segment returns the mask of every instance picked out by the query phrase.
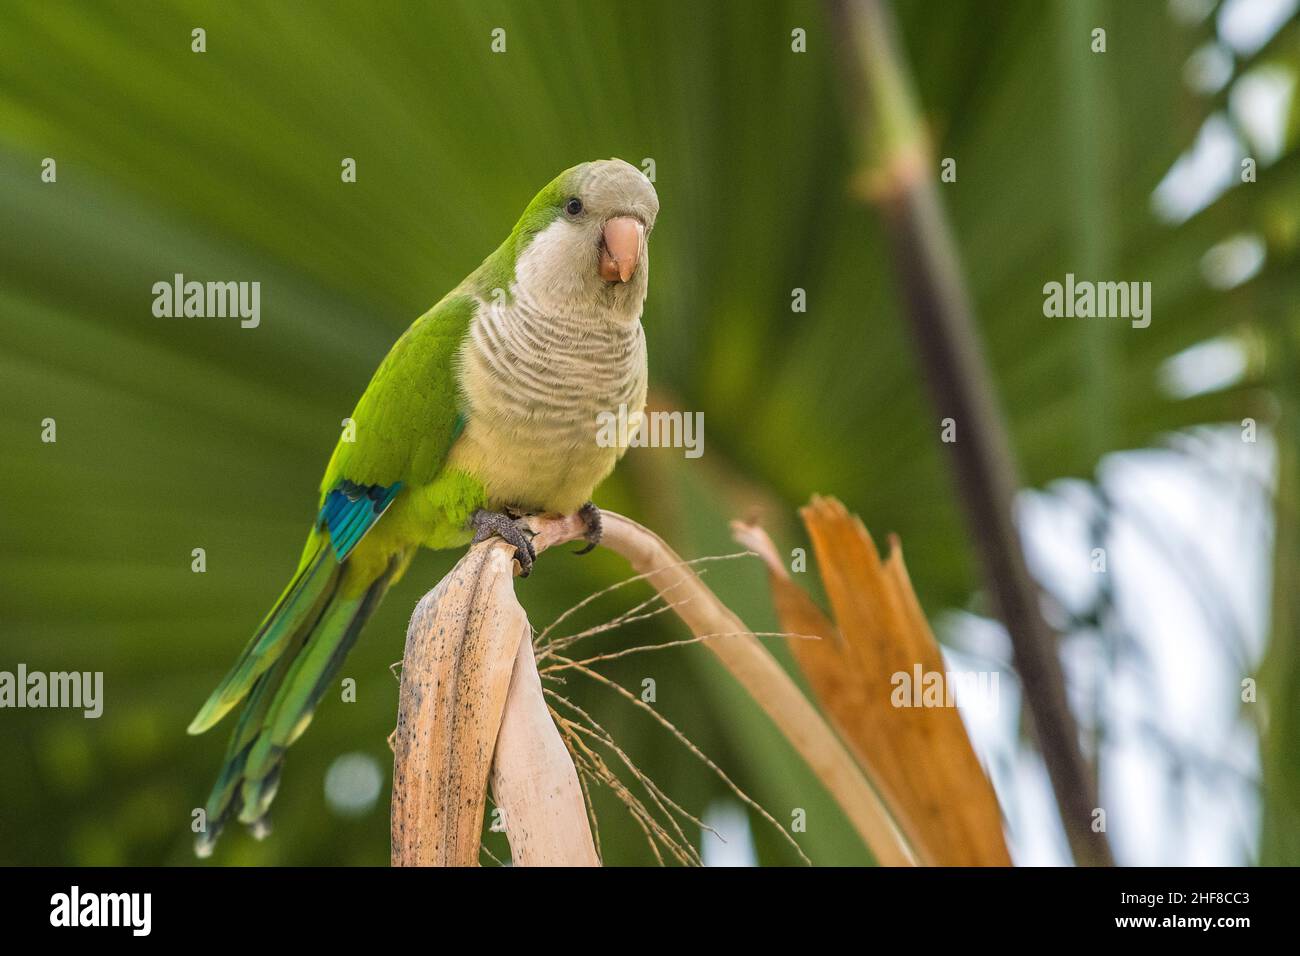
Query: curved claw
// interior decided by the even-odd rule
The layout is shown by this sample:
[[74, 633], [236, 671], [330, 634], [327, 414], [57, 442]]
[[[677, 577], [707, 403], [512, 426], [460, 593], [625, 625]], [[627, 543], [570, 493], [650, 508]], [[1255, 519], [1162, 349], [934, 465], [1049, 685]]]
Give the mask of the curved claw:
[[580, 550], [572, 552], [576, 555], [583, 555], [592, 551], [600, 542], [602, 535], [602, 522], [600, 509], [592, 502], [588, 501], [578, 510], [577, 514], [583, 521], [586, 529], [583, 537], [589, 543]]

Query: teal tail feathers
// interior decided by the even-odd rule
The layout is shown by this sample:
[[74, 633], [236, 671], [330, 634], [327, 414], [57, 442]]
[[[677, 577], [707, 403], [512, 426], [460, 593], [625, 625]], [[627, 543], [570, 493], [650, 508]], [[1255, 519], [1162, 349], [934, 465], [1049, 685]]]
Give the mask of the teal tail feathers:
[[225, 824], [233, 817], [249, 825], [257, 836], [269, 830], [265, 817], [277, 789], [284, 752], [306, 729], [319, 702], [369, 616], [373, 613], [394, 577], [398, 559], [365, 588], [343, 587], [348, 565], [338, 563], [327, 541], [321, 539], [315, 552], [303, 564], [232, 667], [188, 727], [191, 735], [206, 731], [243, 700], [245, 702], [226, 751], [224, 764], [206, 804], [206, 827], [195, 842], [198, 855], [208, 856]]

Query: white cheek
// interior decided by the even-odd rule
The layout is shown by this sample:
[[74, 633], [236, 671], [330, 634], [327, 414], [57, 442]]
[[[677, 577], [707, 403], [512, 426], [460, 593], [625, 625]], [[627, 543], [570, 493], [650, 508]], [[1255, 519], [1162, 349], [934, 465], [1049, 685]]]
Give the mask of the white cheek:
[[535, 237], [516, 263], [516, 281], [519, 293], [542, 304], [554, 306], [579, 301], [591, 292], [589, 280], [595, 275], [596, 243], [583, 229], [565, 220], [556, 220]]

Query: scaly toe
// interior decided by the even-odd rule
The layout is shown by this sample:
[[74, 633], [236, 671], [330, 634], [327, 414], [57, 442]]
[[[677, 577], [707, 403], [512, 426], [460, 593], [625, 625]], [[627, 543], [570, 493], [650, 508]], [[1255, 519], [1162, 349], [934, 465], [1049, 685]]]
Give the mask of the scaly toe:
[[577, 555], [587, 554], [599, 544], [603, 533], [601, 511], [594, 503], [589, 501], [580, 508], [577, 513], [585, 525], [584, 539], [589, 543], [585, 547], [573, 553]]
[[515, 559], [520, 563], [520, 577], [527, 577], [531, 573], [536, 557], [536, 551], [529, 538], [529, 532], [507, 513], [493, 512], [481, 509], [472, 514], [471, 524], [475, 531], [470, 543], [478, 543], [492, 536], [500, 537], [515, 548]]

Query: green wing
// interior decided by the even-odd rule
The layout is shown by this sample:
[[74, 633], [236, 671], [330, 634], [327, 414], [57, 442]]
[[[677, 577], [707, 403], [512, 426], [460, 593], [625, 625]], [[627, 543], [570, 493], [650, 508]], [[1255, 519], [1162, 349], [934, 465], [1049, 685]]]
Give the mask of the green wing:
[[[296, 576], [191, 724], [189, 733], [199, 733], [211, 726], [248, 694], [257, 680], [290, 648], [297, 648], [311, 636], [339, 583], [335, 568], [383, 513], [404, 486], [425, 484], [435, 477], [464, 422], [458, 409], [455, 357], [478, 303], [472, 296], [452, 293], [414, 322], [391, 348], [354, 410], [355, 441], [339, 440], [321, 486], [321, 512], [305, 545]], [[330, 548], [324, 547], [322, 533], [329, 535]]]
[[478, 304], [471, 295], [452, 293], [414, 322], [394, 345], [381, 364], [354, 410], [355, 441], [339, 440], [321, 484], [322, 500], [344, 480], [361, 485], [426, 484], [437, 475], [465, 421], [460, 413], [455, 358]]

